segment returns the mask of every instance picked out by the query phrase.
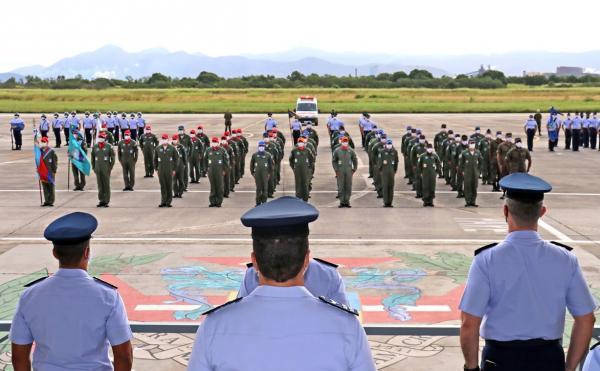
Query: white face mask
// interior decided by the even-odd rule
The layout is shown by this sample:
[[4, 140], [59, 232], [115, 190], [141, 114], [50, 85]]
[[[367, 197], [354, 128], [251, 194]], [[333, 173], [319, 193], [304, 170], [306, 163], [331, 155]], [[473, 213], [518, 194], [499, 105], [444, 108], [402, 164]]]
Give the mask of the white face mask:
[[520, 142], [518, 142], [515, 144], [517, 148], [522, 148], [522, 143]]
[[216, 148], [219, 147], [219, 143], [212, 142], [211, 145], [212, 148]]
[[500, 139], [502, 139], [502, 135], [500, 134], [499, 133], [496, 137]]
[[303, 149], [305, 146], [305, 144], [301, 142], [298, 142], [297, 146], [299, 149]]
[[48, 144], [45, 142], [41, 142], [41, 144], [40, 144], [42, 148], [46, 148]]
[[468, 141], [462, 141], [462, 145], [466, 145], [464, 146], [468, 145]]
[[203, 133], [203, 130], [201, 129], [200, 128], [197, 132], [198, 135]]
[[221, 143], [221, 145], [226, 145], [227, 143], [227, 141], [226, 140], [222, 140]]
[[507, 140], [505, 141], [512, 143], [513, 141], [514, 140], [510, 137], [509, 137], [505, 139]]
[[475, 144], [469, 144], [469, 149], [474, 150], [475, 148]]
[[129, 136], [125, 136], [124, 138], [125, 140], [129, 140], [132, 138]]
[[259, 146], [258, 148], [258, 152], [263, 152], [265, 151], [265, 147], [263, 146]]
[[478, 134], [480, 133], [480, 130], [475, 130], [475, 133]]
[[160, 143], [162, 143], [160, 144], [164, 146], [168, 145], [168, 140], [166, 139], [162, 139]]
[[389, 144], [385, 144], [387, 145], [386, 146], [385, 145], [386, 149], [390, 150], [388, 149], [392, 149], [393, 145]]
[[350, 145], [346, 142], [342, 142], [341, 145], [341, 147], [346, 148], [350, 147], [348, 146]]
[[455, 137], [455, 142], [461, 143], [459, 142], [461, 141], [460, 137]]
[[425, 142], [425, 140], [424, 139], [420, 139], [419, 142], [420, 144], [424, 144]]
[[105, 141], [105, 139], [103, 138], [98, 138], [97, 141], [99, 143], [104, 143]]
[[170, 143], [174, 146], [177, 146], [178, 145], [178, 141], [173, 141]]
[[180, 134], [184, 134], [184, 130], [179, 130], [178, 133]]
[[427, 148], [426, 152], [427, 150], [427, 153], [431, 154], [433, 151], [433, 149], [431, 148]]

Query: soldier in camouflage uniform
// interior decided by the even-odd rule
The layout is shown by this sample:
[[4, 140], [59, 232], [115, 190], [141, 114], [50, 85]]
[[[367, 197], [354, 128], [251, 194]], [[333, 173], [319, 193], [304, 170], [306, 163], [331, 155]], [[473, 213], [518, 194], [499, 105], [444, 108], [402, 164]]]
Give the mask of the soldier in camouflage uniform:
[[[509, 175], [509, 171], [508, 167], [506, 163], [506, 156], [510, 149], [512, 149], [515, 145], [513, 142], [512, 133], [508, 132], [510, 133], [506, 133], [505, 141], [501, 143], [498, 147], [497, 154], [497, 160], [500, 172], [499, 178], [502, 179], [504, 176]], [[499, 198], [504, 200], [505, 196], [505, 191], [503, 191], [503, 195]]]
[[505, 157], [505, 162], [507, 166], [509, 175], [516, 172], [529, 172], [531, 167], [531, 157], [530, 153], [528, 149], [523, 147], [521, 138], [515, 138], [515, 144], [508, 152]]

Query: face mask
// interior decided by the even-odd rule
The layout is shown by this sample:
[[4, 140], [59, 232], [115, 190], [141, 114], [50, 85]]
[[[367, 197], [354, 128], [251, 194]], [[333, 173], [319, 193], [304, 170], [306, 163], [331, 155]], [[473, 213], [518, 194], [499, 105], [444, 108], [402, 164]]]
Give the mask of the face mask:
[[341, 136], [342, 135], [345, 135], [345, 131], [340, 131]]
[[500, 134], [499, 133], [496, 137], [500, 139], [502, 139], [502, 135]]
[[214, 148], [220, 147], [219, 146], [219, 144], [217, 143], [213, 143], [215, 142], [211, 143], [211, 147]]
[[513, 139], [509, 137], [510, 138], [506, 138], [506, 141], [512, 143], [513, 141]]
[[201, 130], [200, 128], [197, 132], [197, 135], [204, 133], [203, 132], [202, 128]]
[[427, 150], [427, 153], [431, 154], [433, 151], [433, 149], [431, 148], [427, 148], [426, 152]]
[[392, 149], [393, 145], [390, 144], [386, 144], [386, 149], [388, 149], [388, 150]]
[[341, 147], [344, 148], [348, 148], [349, 146], [349, 145], [346, 141], [345, 143], [341, 143]]
[[168, 145], [168, 140], [161, 140], [160, 144], [164, 146]]
[[105, 141], [105, 139], [103, 138], [98, 138], [98, 143], [104, 143]]
[[178, 142], [179, 141], [173, 141], [170, 143], [174, 146], [177, 146]]
[[308, 129], [311, 129], [312, 127], [312, 125], [308, 124], [310, 125], [306, 125], [307, 130]]
[[298, 145], [297, 145], [299, 149], [304, 149], [305, 146], [304, 143], [298, 143]]
[[425, 142], [425, 140], [424, 139], [420, 139], [419, 142], [420, 144], [424, 144]]
[[265, 147], [263, 146], [259, 146], [258, 148], [258, 152], [263, 152], [265, 151]]
[[475, 133], [478, 134], [480, 133], [480, 130], [475, 130]]
[[474, 150], [475, 148], [475, 144], [469, 144], [469, 149]]
[[151, 130], [147, 129], [146, 132], [147, 134], [151, 134]]
[[227, 143], [227, 141], [226, 140], [222, 140], [221, 143], [221, 145], [226, 145]]
[[518, 148], [522, 148], [522, 144], [523, 143], [519, 142], [517, 143], [516, 144], [517, 149]]
[[459, 142], [458, 143], [461, 141], [460, 138], [461, 137], [455, 137], [455, 142]]
[[179, 130], [178, 133], [180, 134], [184, 134], [184, 130]]
[[487, 137], [486, 138], [490, 139], [493, 137], [491, 136], [493, 135], [489, 134], [485, 136]]
[[41, 145], [42, 148], [46, 148], [48, 144], [44, 142], [42, 142]]
[[132, 138], [129, 136], [125, 136], [124, 138], [125, 140], [129, 140]]
[[462, 145], [466, 145], [464, 146], [468, 145], [468, 141], [462, 141]]

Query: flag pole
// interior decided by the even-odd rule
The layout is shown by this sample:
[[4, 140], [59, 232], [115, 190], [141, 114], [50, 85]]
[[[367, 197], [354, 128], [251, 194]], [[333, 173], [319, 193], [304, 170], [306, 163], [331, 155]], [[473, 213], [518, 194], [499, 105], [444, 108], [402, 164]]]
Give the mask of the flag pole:
[[70, 179], [71, 167], [71, 163], [70, 154], [68, 154], [68, 166], [67, 171], [68, 175], [67, 184], [67, 192], [70, 192]]

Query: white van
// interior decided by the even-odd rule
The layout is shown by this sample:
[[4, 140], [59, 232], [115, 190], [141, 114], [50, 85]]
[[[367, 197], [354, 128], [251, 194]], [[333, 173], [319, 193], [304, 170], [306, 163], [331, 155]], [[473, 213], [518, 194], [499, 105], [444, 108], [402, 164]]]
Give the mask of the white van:
[[318, 125], [318, 117], [319, 111], [316, 97], [308, 96], [300, 96], [297, 100], [295, 112], [296, 116], [300, 122], [304, 123], [309, 121], [313, 123], [314, 126]]

